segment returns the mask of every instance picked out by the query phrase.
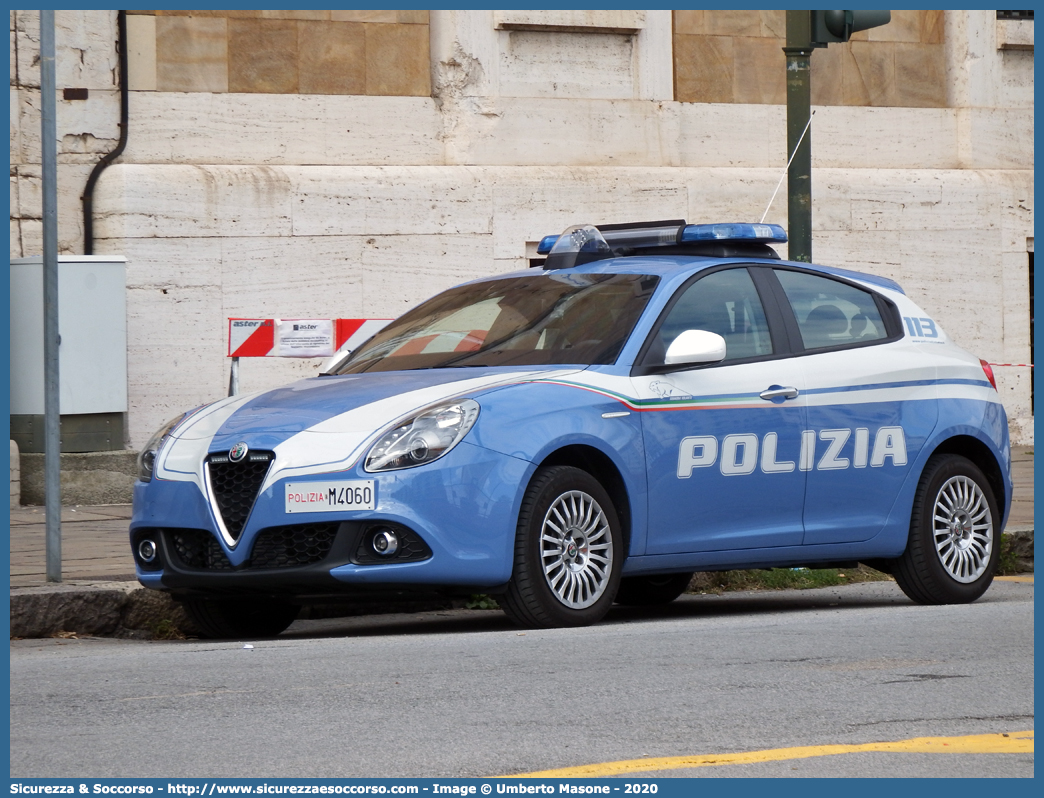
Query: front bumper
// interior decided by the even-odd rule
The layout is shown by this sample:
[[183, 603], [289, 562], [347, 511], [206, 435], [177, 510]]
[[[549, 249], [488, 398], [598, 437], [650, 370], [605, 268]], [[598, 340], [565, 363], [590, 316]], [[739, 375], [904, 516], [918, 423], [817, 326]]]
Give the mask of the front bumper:
[[[418, 468], [368, 475], [359, 466], [346, 472], [291, 478], [292, 482], [368, 479], [376, 480], [375, 510], [288, 514], [285, 509], [285, 480], [279, 480], [258, 496], [235, 547], [228, 547], [218, 533], [212, 505], [195, 483], [158, 480], [135, 484], [135, 507], [130, 530], [133, 551], [144, 536], [154, 540], [159, 550], [154, 563], [145, 563], [135, 554], [138, 579], [148, 587], [184, 594], [260, 594], [312, 596], [409, 589], [487, 590], [507, 583], [512, 569], [516, 521], [522, 492], [535, 466], [528, 462], [463, 442], [440, 460]], [[363, 555], [368, 534], [383, 524], [415, 537], [414, 546], [387, 561]]]

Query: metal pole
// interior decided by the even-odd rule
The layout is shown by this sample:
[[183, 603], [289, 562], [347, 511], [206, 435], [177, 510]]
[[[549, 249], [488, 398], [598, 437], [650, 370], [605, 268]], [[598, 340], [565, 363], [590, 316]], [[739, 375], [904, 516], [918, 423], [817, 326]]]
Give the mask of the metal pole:
[[787, 83], [787, 151], [794, 154], [788, 173], [788, 195], [789, 259], [795, 261], [812, 262], [811, 177], [811, 132], [804, 133], [811, 117], [810, 61], [813, 48], [811, 44], [811, 11], [788, 11], [786, 13], [786, 45], [783, 49], [786, 55]]
[[231, 360], [231, 366], [228, 396], [236, 396], [239, 392], [239, 357], [233, 357]]
[[49, 582], [62, 582], [60, 452], [60, 407], [57, 230], [56, 108], [55, 49], [54, 10], [40, 10], [41, 137], [43, 212], [44, 381], [45, 497], [46, 527], [46, 577]]

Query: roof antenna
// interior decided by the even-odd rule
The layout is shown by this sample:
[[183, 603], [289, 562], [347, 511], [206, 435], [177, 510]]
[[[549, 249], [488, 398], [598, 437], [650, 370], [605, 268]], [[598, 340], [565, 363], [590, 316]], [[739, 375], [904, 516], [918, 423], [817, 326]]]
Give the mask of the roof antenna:
[[776, 188], [759, 223], [763, 223], [783, 181], [786, 176], [797, 150], [800, 146], [810, 126], [812, 119], [816, 111], [812, 110], [809, 119], [784, 169]]

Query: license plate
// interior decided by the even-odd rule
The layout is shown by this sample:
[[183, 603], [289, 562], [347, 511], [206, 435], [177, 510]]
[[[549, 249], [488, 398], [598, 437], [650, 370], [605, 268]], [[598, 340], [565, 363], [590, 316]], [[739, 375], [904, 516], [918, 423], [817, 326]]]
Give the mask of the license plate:
[[311, 482], [286, 484], [285, 509], [286, 513], [317, 512], [334, 512], [352, 510], [375, 510], [375, 480], [353, 480], [345, 481]]

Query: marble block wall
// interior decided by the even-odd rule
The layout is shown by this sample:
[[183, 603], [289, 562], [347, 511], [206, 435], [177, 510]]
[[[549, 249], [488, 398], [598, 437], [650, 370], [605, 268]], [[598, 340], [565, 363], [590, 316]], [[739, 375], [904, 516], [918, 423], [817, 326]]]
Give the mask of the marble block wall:
[[234, 93], [402, 95], [427, 96], [430, 92], [428, 11], [360, 11], [348, 10], [304, 11], [128, 11], [131, 87], [136, 90], [170, 92], [230, 92]]
[[[86, 180], [96, 162], [115, 147], [119, 136], [118, 57], [115, 46], [116, 11], [56, 11], [56, 83], [59, 91], [56, 110], [58, 163], [58, 205], [59, 251], [63, 253], [82, 252], [82, 207], [80, 201]], [[10, 11], [10, 247], [12, 257], [42, 253], [42, 212], [40, 137], [39, 14], [34, 11]], [[89, 100], [64, 100], [62, 90], [67, 87], [88, 89]]]
[[[851, 42], [817, 49], [812, 54], [812, 102], [817, 105], [945, 107], [949, 98], [944, 41], [944, 11], [895, 10], [890, 24], [853, 34]], [[676, 77], [676, 99], [687, 102], [786, 103], [785, 58], [782, 48], [786, 38], [785, 11], [688, 11], [674, 11], [674, 58]]]

